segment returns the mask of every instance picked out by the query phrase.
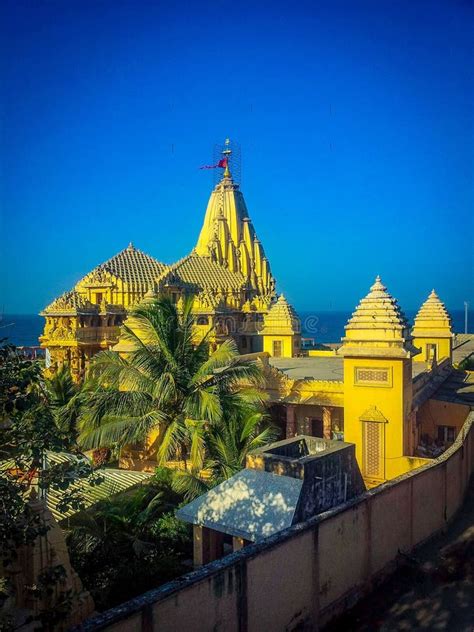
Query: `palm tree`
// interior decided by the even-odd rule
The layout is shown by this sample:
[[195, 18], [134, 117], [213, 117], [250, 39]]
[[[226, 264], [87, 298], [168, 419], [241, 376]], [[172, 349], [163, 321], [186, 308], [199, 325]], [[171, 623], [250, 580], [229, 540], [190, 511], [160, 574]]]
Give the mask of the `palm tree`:
[[231, 477], [244, 467], [247, 454], [251, 451], [275, 440], [278, 435], [278, 429], [269, 424], [265, 415], [260, 411], [256, 412], [243, 405], [240, 410], [236, 411], [222, 423], [214, 424], [208, 426], [205, 433], [204, 442], [206, 449], [206, 455], [200, 467], [193, 467], [188, 470], [176, 471], [173, 476], [173, 488], [188, 501], [204, 493], [216, 485]]
[[251, 406], [261, 402], [263, 396], [259, 388], [262, 373], [256, 363], [245, 361], [238, 353], [234, 341], [228, 340], [210, 354], [207, 336], [196, 345], [193, 339], [192, 297], [186, 298], [180, 311], [166, 296], [137, 306], [123, 328], [123, 340], [130, 345], [130, 352], [126, 358], [113, 351], [101, 351], [92, 361], [83, 395], [86, 404], [82, 408], [79, 441], [83, 448], [118, 447], [143, 442], [152, 430], [159, 430], [158, 445], [154, 445], [161, 464], [178, 455], [187, 467], [188, 456], [193, 466], [203, 463], [205, 451], [204, 440], [206, 427], [223, 419], [227, 411], [245, 404]]
[[53, 377], [44, 380], [46, 395], [58, 429], [67, 437], [68, 443], [72, 446], [74, 445], [77, 437], [77, 422], [79, 414], [80, 400], [80, 390], [73, 380], [68, 366], [64, 364]]

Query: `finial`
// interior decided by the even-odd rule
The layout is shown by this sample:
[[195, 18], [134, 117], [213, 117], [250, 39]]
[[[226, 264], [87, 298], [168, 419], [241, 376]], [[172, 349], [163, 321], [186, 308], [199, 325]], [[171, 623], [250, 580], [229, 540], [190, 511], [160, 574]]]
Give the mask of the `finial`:
[[229, 138], [226, 138], [225, 141], [224, 145], [225, 147], [222, 153], [226, 162], [226, 164], [225, 169], [223, 174], [223, 178], [229, 178], [231, 177], [231, 173], [229, 169], [229, 162], [230, 156], [232, 153], [232, 151], [230, 147], [230, 142], [231, 142]]
[[135, 250], [135, 248], [132, 242], [130, 242], [127, 248], [127, 250]]
[[380, 275], [377, 275], [374, 283], [371, 287], [370, 290], [373, 291], [379, 290], [381, 291], [385, 291], [386, 289], [381, 280], [381, 279]]

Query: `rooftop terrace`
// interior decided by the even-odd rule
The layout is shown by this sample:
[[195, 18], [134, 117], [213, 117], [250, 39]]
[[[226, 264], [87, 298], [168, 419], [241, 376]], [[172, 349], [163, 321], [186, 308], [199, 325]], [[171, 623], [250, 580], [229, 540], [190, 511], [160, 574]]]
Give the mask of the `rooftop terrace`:
[[[343, 357], [309, 357], [287, 358], [278, 358], [270, 357], [269, 360], [270, 365], [282, 372], [288, 377], [293, 380], [300, 380], [305, 379], [319, 381], [330, 381], [343, 382]], [[412, 373], [413, 377], [428, 369], [427, 363], [417, 362], [413, 362], [412, 369]]]

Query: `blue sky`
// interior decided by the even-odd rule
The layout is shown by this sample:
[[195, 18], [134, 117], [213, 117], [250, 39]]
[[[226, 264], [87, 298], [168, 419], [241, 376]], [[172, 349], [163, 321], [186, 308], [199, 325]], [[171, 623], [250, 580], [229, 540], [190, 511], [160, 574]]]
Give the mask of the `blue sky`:
[[129, 242], [168, 264], [187, 254], [196, 241], [213, 181], [212, 173], [197, 169], [212, 159], [213, 145], [228, 136], [242, 145], [242, 186], [251, 217], [268, 255], [279, 287], [299, 309], [352, 309], [378, 272], [405, 309], [417, 308], [434, 286], [451, 309], [463, 308], [463, 300], [474, 301], [473, 262], [473, 78], [474, 4], [467, 0], [433, 1], [380, 1], [287, 3], [269, 2], [178, 2], [103, 0], [4, 0], [1, 6], [2, 108], [2, 261], [0, 309], [8, 313], [36, 312], [92, 268], [126, 246]]

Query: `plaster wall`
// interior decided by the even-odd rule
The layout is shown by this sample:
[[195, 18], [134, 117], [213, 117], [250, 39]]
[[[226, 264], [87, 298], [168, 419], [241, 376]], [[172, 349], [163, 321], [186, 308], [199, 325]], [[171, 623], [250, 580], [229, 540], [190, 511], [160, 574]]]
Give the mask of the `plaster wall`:
[[[102, 630], [117, 632], [127, 629], [166, 632], [197, 628], [205, 632], [268, 632], [313, 630], [344, 610], [369, 591], [374, 583], [392, 569], [399, 552], [407, 552], [443, 528], [462, 502], [474, 464], [474, 411], [466, 421], [454, 445], [440, 457], [429, 464], [383, 484], [340, 506], [205, 566], [201, 569], [82, 623], [79, 629], [83, 632]], [[142, 615], [141, 624], [137, 619], [137, 611]]]
[[421, 434], [425, 433], [436, 439], [437, 435], [437, 427], [441, 425], [444, 426], [454, 426], [457, 434], [462, 426], [469, 412], [469, 406], [461, 404], [432, 399], [428, 399], [425, 403], [422, 404], [417, 412], [417, 421], [421, 426]]

